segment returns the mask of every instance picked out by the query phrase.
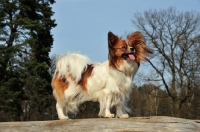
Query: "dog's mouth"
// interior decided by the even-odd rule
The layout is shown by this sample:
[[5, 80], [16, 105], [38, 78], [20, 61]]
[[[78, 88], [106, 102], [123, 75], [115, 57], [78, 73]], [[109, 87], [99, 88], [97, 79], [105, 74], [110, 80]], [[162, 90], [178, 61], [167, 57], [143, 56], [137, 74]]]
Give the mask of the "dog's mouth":
[[130, 54], [122, 54], [122, 57], [127, 60], [135, 60], [135, 55], [132, 53], [128, 53]]

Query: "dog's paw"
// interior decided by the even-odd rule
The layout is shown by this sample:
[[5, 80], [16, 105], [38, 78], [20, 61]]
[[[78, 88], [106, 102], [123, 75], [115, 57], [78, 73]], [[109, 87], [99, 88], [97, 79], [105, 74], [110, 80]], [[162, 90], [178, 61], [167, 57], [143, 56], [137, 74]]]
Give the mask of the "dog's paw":
[[126, 118], [124, 119], [129, 118], [129, 115], [127, 114], [123, 114], [118, 117], [120, 118]]
[[63, 116], [58, 118], [61, 120], [66, 120], [70, 119], [66, 116]]
[[99, 118], [103, 118], [104, 116], [104, 114], [100, 114], [99, 112], [98, 116]]
[[114, 114], [107, 114], [103, 117], [108, 118], [114, 118]]

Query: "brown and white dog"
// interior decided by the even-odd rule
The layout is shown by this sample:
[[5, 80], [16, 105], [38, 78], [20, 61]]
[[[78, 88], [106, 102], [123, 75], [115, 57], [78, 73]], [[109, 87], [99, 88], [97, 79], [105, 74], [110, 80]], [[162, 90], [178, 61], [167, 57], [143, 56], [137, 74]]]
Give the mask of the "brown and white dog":
[[127, 105], [131, 91], [133, 78], [137, 71], [139, 67], [141, 61], [145, 60], [145, 59], [151, 51], [147, 46], [140, 32], [135, 32], [130, 35], [124, 40], [115, 35], [111, 31], [108, 34], [108, 42], [109, 56], [107, 61], [103, 63], [91, 63], [87, 56], [75, 53], [71, 53], [63, 55], [59, 57], [56, 63], [56, 69], [52, 81], [53, 93], [57, 101], [56, 107], [59, 119], [68, 119], [68, 113], [77, 111], [80, 104], [87, 101], [98, 101], [100, 105], [99, 117], [113, 118], [115, 114], [111, 114], [110, 109], [115, 106], [116, 110], [116, 116], [120, 118], [127, 118], [130, 116], [126, 113], [130, 111]]

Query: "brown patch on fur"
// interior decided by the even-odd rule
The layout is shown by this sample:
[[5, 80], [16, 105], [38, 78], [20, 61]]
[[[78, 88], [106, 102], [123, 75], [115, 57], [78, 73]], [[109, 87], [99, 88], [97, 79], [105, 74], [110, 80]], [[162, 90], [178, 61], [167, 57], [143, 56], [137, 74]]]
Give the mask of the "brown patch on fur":
[[124, 58], [122, 56], [123, 52], [124, 53], [126, 52], [122, 50], [123, 45], [124, 46], [127, 47], [127, 45], [125, 41], [126, 40], [123, 40], [120, 38], [116, 36], [111, 32], [109, 32], [108, 35], [108, 46], [109, 52], [108, 56], [109, 60], [109, 65], [115, 68], [119, 68], [119, 67], [123, 62]]
[[112, 59], [110, 60], [114, 62], [111, 63], [115, 64], [115, 65], [118, 69], [123, 62], [124, 58], [122, 56], [123, 53], [132, 52], [130, 50], [126, 51], [128, 50], [124, 51], [122, 49], [123, 46], [127, 47], [127, 45], [125, 41], [126, 40], [121, 40], [121, 39], [115, 44], [114, 48], [115, 46], [115, 55], [116, 56], [112, 57], [116, 59]]
[[77, 83], [80, 85], [82, 85], [80, 86], [84, 89], [82, 90], [87, 90], [87, 88], [86, 87], [88, 78], [92, 75], [93, 67], [94, 69], [93, 65], [88, 65], [87, 68], [82, 74], [81, 80]]
[[136, 59], [136, 62], [141, 63], [139, 62], [144, 61], [147, 56], [152, 53], [152, 52], [149, 47], [145, 44], [145, 41], [141, 33], [139, 32], [134, 32], [134, 33], [127, 37], [128, 43], [130, 46], [134, 47], [135, 51], [136, 51], [135, 55]]
[[68, 87], [69, 84], [67, 83], [65, 78], [58, 78], [58, 72], [56, 72], [54, 78], [52, 79], [52, 83], [51, 83], [54, 93], [55, 98], [61, 102], [62, 102], [63, 98], [62, 100], [64, 92]]

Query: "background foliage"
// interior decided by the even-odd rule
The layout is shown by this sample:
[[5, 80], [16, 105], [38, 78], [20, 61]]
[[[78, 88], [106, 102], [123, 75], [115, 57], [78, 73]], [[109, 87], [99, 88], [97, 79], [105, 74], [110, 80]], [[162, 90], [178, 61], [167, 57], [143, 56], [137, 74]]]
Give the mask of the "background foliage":
[[[130, 116], [173, 116], [194, 119], [200, 119], [200, 41], [199, 28], [200, 30], [200, 14], [195, 12], [179, 12], [174, 8], [170, 8], [166, 10], [151, 10], [140, 13], [135, 13], [132, 21], [134, 25], [144, 36], [148, 45], [153, 49], [154, 53], [147, 61], [149, 69], [148, 75], [144, 72], [136, 73], [139, 75], [135, 78], [136, 82], [133, 88], [129, 103], [131, 110]], [[48, 120], [57, 119], [57, 115], [55, 107], [55, 100], [52, 94], [52, 89], [50, 85], [52, 76], [55, 69], [55, 61], [59, 55], [48, 56], [53, 43], [53, 38], [50, 30], [56, 26], [55, 20], [51, 19], [53, 13], [50, 5], [56, 2], [53, 0], [1, 0], [0, 3], [0, 121], [18, 121], [41, 120]], [[97, 117], [99, 110], [99, 104], [96, 102], [86, 102], [80, 106], [78, 113], [69, 115], [72, 118], [92, 118]], [[111, 112], [115, 113], [114, 107]]]
[[1, 53], [0, 60], [0, 110], [2, 113], [1, 120], [13, 120], [17, 121], [28, 120], [41, 120], [45, 119], [45, 114], [50, 114], [52, 110], [50, 108], [52, 101], [52, 92], [50, 83], [51, 79], [51, 76], [49, 72], [50, 62], [49, 54], [51, 47], [53, 44], [53, 38], [51, 34], [51, 29], [56, 26], [55, 21], [50, 18], [53, 14], [50, 5], [56, 1], [52, 0], [1, 0], [0, 3], [0, 52]]

